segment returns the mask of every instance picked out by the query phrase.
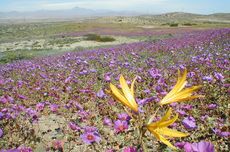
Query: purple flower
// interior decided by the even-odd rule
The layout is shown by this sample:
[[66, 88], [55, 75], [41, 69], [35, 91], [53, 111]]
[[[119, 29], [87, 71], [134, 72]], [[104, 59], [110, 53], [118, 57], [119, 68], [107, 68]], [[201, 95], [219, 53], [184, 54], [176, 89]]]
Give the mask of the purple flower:
[[217, 108], [217, 104], [209, 104], [208, 107], [208, 109], [212, 110]]
[[112, 149], [108, 149], [108, 150], [105, 151], [107, 152], [116, 152]]
[[8, 102], [5, 96], [1, 96], [0, 99], [0, 103], [5, 104]]
[[105, 94], [103, 90], [102, 89], [98, 91], [96, 95], [98, 96], [96, 97], [103, 98], [105, 97]]
[[27, 97], [23, 95], [19, 94], [18, 97], [19, 98], [23, 100], [28, 98]]
[[189, 72], [188, 75], [189, 78], [191, 78], [195, 76], [195, 72]]
[[4, 115], [1, 111], [0, 113], [0, 119], [1, 121], [4, 117]]
[[156, 92], [159, 93], [164, 92], [164, 91], [160, 85], [157, 85], [155, 88]]
[[204, 81], [212, 82], [213, 80], [214, 79], [210, 76], [204, 76], [203, 78], [203, 82]]
[[60, 140], [56, 140], [52, 142], [53, 148], [57, 150], [63, 151], [64, 142]]
[[214, 146], [209, 142], [202, 141], [198, 143], [193, 143], [192, 145], [192, 149], [193, 151], [191, 152], [214, 152]]
[[87, 144], [91, 144], [95, 142], [99, 143], [99, 142], [101, 139], [98, 133], [96, 132], [87, 132], [81, 135], [80, 136], [81, 139]]
[[187, 143], [185, 142], [179, 142], [175, 143], [175, 146], [181, 149], [185, 147], [183, 146]]
[[214, 133], [221, 137], [229, 137], [230, 136], [230, 132], [223, 132], [219, 129], [215, 128], [213, 129], [212, 129]]
[[152, 92], [148, 89], [145, 89], [143, 92], [147, 94], [151, 93]]
[[0, 139], [3, 135], [3, 131], [0, 127]]
[[185, 152], [193, 152], [192, 148], [192, 144], [191, 144], [187, 142], [183, 145], [185, 146], [183, 147]]
[[179, 104], [176, 102], [174, 102], [170, 104], [170, 106], [175, 107]]
[[118, 119], [122, 121], [127, 121], [128, 123], [131, 118], [127, 113], [121, 113], [119, 114], [118, 115]]
[[78, 111], [77, 113], [83, 122], [84, 121], [85, 121], [89, 115], [90, 114], [86, 111], [82, 110], [83, 111]]
[[79, 75], [87, 75], [88, 73], [88, 71], [86, 70], [81, 70], [83, 71], [79, 72]]
[[40, 75], [43, 79], [47, 79], [48, 78], [46, 74], [42, 73], [40, 73]]
[[188, 104], [184, 104], [186, 105], [181, 105], [181, 108], [185, 110], [192, 110], [193, 108], [193, 106]]
[[4, 80], [2, 79], [0, 79], [0, 86], [5, 84]]
[[104, 76], [104, 78], [106, 82], [110, 82], [111, 80], [110, 76], [107, 74]]
[[186, 112], [182, 110], [178, 109], [179, 110], [175, 110], [182, 116], [186, 115]]
[[32, 148], [23, 146], [21, 146], [19, 147], [14, 149], [2, 150], [0, 151], [3, 152], [33, 152]]
[[221, 73], [215, 72], [214, 75], [215, 78], [220, 81], [223, 81], [224, 77]]
[[112, 126], [112, 122], [110, 118], [109, 120], [109, 118], [105, 117], [103, 123], [104, 125], [108, 126]]
[[65, 85], [66, 84], [70, 82], [72, 78], [70, 75], [69, 77], [67, 77], [64, 81]]
[[150, 102], [158, 100], [157, 99], [154, 95], [153, 97], [141, 99], [142, 100], [137, 100], [139, 106], [140, 105], [144, 105]]
[[114, 126], [116, 133], [124, 132], [124, 131], [128, 129], [128, 125], [127, 121], [124, 121], [118, 120], [114, 122]]
[[124, 148], [123, 152], [137, 152], [137, 149], [134, 147], [128, 147]]
[[37, 111], [42, 111], [44, 109], [45, 105], [45, 103], [39, 102], [41, 103], [37, 103], [36, 108]]
[[57, 112], [57, 111], [59, 107], [57, 104], [51, 104], [50, 106], [50, 110], [53, 112]]
[[75, 131], [79, 131], [81, 128], [73, 122], [69, 122], [68, 126], [70, 126], [68, 127]]
[[186, 117], [182, 122], [182, 123], [186, 129], [191, 130], [193, 130], [197, 128], [195, 120], [193, 117], [189, 116], [190, 117]]
[[87, 132], [97, 132], [99, 130], [95, 127], [91, 126], [86, 126], [85, 128], [84, 126], [84, 131]]
[[38, 112], [30, 108], [27, 108], [25, 111], [27, 115], [33, 119], [33, 120], [37, 120], [38, 116], [37, 117], [38, 114], [36, 113]]
[[16, 148], [21, 152], [32, 152], [32, 149], [30, 147], [26, 147], [22, 146], [23, 147]]
[[76, 101], [75, 106], [78, 110], [82, 111], [83, 109], [82, 105], [79, 103], [77, 102]]
[[8, 103], [6, 102], [14, 103], [14, 99], [10, 96], [6, 95], [5, 96], [1, 96], [0, 98], [0, 102], [4, 103], [2, 104]]
[[20, 150], [16, 149], [11, 149], [7, 150], [1, 150], [0, 152], [20, 152]]
[[162, 75], [160, 73], [158, 69], [151, 69], [148, 71], [151, 77], [155, 79], [159, 79]]
[[177, 147], [182, 148], [180, 149], [184, 149], [185, 152], [214, 152], [214, 146], [209, 142], [202, 141], [198, 143], [194, 143], [182, 142], [177, 144]]
[[210, 116], [206, 115], [204, 115], [200, 117], [202, 121], [204, 121]]
[[90, 69], [90, 72], [95, 73], [98, 71], [95, 69]]
[[224, 137], [229, 137], [230, 136], [230, 132], [226, 132], [228, 131], [224, 132], [220, 132], [219, 135], [219, 136]]

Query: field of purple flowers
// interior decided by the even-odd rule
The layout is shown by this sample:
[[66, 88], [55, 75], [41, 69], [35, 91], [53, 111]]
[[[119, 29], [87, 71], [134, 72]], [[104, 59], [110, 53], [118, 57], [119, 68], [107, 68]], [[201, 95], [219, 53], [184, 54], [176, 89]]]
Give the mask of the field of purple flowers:
[[[134, 152], [142, 149], [139, 145], [138, 136], [135, 131], [135, 125], [129, 114], [130, 111], [124, 110], [124, 106], [108, 93], [110, 82], [118, 86], [118, 81], [121, 74], [125, 77], [129, 85], [136, 76], [135, 91], [135, 99], [140, 109], [139, 113], [146, 114], [146, 120], [157, 111], [154, 107], [172, 88], [177, 82], [177, 70], [187, 69], [188, 73], [187, 78], [188, 83], [186, 87], [197, 85], [202, 85], [201, 89], [195, 92], [206, 97], [183, 102], [175, 102], [167, 105], [158, 111], [153, 121], [159, 120], [170, 106], [174, 112], [179, 114], [178, 120], [169, 126], [190, 135], [180, 138], [168, 138], [173, 145], [177, 147], [179, 151], [193, 152], [197, 151], [201, 152], [224, 151], [229, 151], [230, 128], [229, 123], [229, 107], [230, 84], [229, 73], [230, 29], [208, 30], [189, 32], [179, 36], [154, 42], [141, 42], [121, 45], [110, 48], [67, 53], [63, 55], [20, 61], [0, 66], [0, 146], [1, 152], [10, 151], [26, 152], [35, 151], [102, 151], [113, 152], [117, 151]], [[145, 148], [149, 151], [173, 151], [147, 131], [144, 136]]]

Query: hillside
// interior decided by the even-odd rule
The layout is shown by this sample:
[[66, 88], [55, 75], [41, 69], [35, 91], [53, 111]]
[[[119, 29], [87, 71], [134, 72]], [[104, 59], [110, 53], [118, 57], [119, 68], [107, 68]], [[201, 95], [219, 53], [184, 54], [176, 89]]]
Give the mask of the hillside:
[[180, 12], [172, 12], [174, 13], [169, 13], [153, 15], [144, 15], [128, 17], [123, 16], [105, 17], [97, 18], [96, 20], [97, 22], [116, 23], [122, 23], [141, 24], [158, 24], [177, 23], [186, 23], [205, 22], [213, 22], [230, 23], [230, 13], [221, 13], [206, 15], [196, 14]]

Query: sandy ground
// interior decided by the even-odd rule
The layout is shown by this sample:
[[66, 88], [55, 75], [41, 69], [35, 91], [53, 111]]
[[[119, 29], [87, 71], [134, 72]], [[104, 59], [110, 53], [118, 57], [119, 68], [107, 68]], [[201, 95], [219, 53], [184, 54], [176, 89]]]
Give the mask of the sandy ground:
[[46, 41], [48, 40], [43, 39], [31, 40], [21, 41], [10, 43], [1, 43], [0, 46], [0, 52], [9, 51], [15, 51], [20, 49], [24, 49], [28, 50], [33, 49], [63, 49], [67, 50], [67, 49], [71, 50], [76, 48], [79, 47], [95, 47], [109, 45], [114, 45], [126, 43], [138, 42], [139, 40], [132, 38], [125, 37], [119, 36], [113, 36], [116, 40], [112, 42], [105, 42], [87, 41], [82, 39], [82, 37], [77, 37], [76, 40], [81, 40], [76, 42], [65, 44], [66, 43], [62, 44], [55, 43], [51, 44]]

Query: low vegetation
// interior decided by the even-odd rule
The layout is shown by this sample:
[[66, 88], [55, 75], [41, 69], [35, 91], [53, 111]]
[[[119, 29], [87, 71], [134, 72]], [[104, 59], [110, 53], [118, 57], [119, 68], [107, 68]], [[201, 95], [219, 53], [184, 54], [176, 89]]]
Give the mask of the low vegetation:
[[[202, 148], [209, 152], [218, 151], [229, 151], [229, 139], [230, 135], [229, 128], [229, 60], [230, 29], [220, 29], [202, 30], [198, 32], [188, 32], [154, 42], [138, 42], [105, 48], [86, 50], [79, 52], [69, 52], [64, 54], [14, 62], [0, 66], [0, 144], [1, 150], [33, 151], [37, 152], [50, 151], [68, 151], [72, 152], [81, 151], [151, 151], [170, 152], [173, 148], [183, 152], [188, 148]], [[26, 57], [19, 55], [13, 58], [19, 59]], [[167, 138], [169, 137], [180, 137], [184, 138]], [[178, 69], [182, 72], [177, 74]], [[149, 33], [145, 33], [147, 38]]]
[[112, 37], [108, 36], [102, 36], [95, 34], [89, 34], [85, 35], [85, 40], [93, 41], [100, 42], [111, 42], [116, 40]]

